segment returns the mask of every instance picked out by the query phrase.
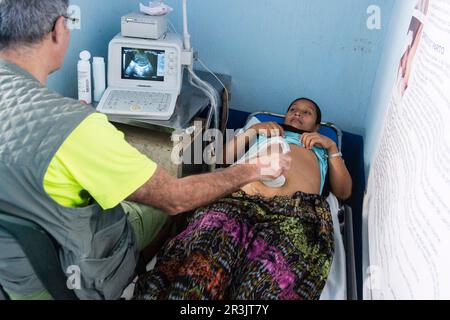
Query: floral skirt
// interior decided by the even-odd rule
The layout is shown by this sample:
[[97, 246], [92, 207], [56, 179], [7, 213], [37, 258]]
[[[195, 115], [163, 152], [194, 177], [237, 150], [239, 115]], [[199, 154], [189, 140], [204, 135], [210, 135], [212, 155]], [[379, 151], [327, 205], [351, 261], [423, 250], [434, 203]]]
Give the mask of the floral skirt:
[[165, 245], [158, 255], [156, 267], [140, 278], [135, 290], [135, 299], [172, 299], [195, 300], [213, 299], [242, 300], [279, 300], [318, 299], [325, 285], [332, 262], [334, 247], [333, 224], [329, 206], [324, 197], [297, 192], [293, 197], [264, 198], [259, 196], [250, 196], [243, 192], [238, 192], [211, 205], [200, 209], [190, 218], [187, 229]]

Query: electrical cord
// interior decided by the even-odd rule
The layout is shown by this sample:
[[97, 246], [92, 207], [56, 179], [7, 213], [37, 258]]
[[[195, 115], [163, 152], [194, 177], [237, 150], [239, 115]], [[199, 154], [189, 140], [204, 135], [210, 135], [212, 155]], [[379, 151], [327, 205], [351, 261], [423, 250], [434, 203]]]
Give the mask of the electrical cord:
[[[225, 129], [229, 119], [229, 107], [228, 103], [230, 98], [230, 95], [228, 89], [216, 74], [199, 58], [195, 59], [202, 65], [204, 69], [212, 75], [220, 84], [223, 88], [225, 92], [226, 96], [226, 100], [227, 104], [222, 107], [225, 109], [225, 115], [224, 120]], [[172, 31], [178, 35], [180, 35], [173, 24], [170, 20], [168, 20], [169, 24], [170, 28], [171, 26]]]

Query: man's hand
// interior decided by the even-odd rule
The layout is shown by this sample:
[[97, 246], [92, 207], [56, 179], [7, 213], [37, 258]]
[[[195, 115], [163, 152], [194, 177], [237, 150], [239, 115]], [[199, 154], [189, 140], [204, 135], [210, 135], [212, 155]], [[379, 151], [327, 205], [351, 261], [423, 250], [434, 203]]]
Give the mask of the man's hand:
[[247, 130], [254, 130], [256, 134], [261, 135], [265, 135], [268, 137], [275, 137], [280, 136], [284, 137], [284, 130], [278, 123], [274, 122], [267, 122], [265, 123], [259, 123], [254, 125]]
[[266, 155], [259, 157], [255, 159], [255, 164], [260, 176], [260, 180], [273, 180], [288, 172], [291, 166], [292, 157], [288, 154], [284, 154], [276, 152], [274, 152], [270, 155]]
[[315, 147], [323, 148], [327, 150], [328, 152], [332, 152], [334, 153], [338, 152], [338, 148], [335, 142], [331, 139], [316, 132], [313, 133], [304, 133], [301, 137], [301, 141], [307, 150], [312, 150], [314, 146]]

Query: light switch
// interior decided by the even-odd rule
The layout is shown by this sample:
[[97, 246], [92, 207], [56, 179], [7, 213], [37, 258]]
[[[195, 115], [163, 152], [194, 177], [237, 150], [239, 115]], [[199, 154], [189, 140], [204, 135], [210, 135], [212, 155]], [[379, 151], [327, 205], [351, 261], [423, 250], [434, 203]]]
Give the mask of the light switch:
[[80, 30], [81, 28], [81, 9], [79, 6], [75, 5], [69, 5], [67, 13], [68, 17], [75, 19], [77, 20], [67, 20], [67, 25], [70, 30], [76, 30], [74, 29]]

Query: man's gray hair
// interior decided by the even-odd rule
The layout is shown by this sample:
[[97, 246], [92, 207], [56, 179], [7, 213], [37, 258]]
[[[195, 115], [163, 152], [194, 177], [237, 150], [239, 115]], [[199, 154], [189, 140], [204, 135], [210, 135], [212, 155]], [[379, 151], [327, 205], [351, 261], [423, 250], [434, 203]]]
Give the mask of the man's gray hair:
[[13, 49], [17, 47], [26, 46], [41, 42], [48, 33], [52, 31], [58, 17], [67, 14], [69, 0], [0, 0], [0, 50], [9, 49]]

